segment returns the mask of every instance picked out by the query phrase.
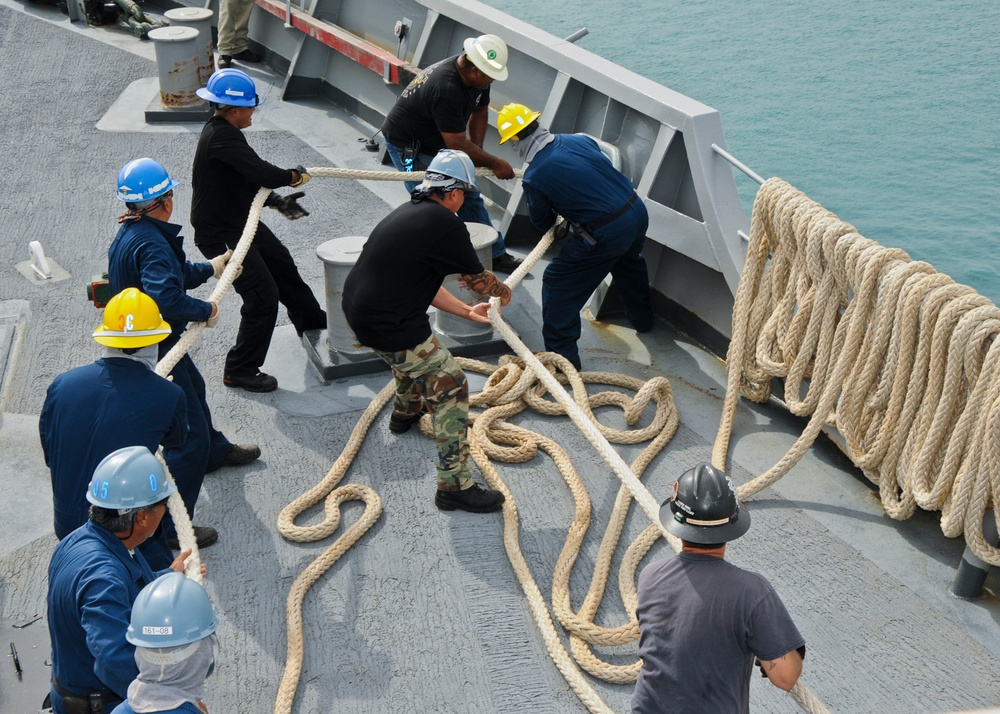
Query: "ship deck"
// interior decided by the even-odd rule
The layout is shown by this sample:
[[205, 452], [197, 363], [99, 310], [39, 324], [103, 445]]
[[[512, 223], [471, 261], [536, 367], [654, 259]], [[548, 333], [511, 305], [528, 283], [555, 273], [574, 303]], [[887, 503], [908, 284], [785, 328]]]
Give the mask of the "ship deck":
[[[0, 372], [4, 376], [0, 420], [0, 475], [6, 487], [0, 520], [0, 619], [6, 624], [45, 614], [46, 565], [53, 548], [49, 481], [37, 436], [37, 420], [47, 386], [57, 374], [100, 356], [90, 334], [100, 315], [84, 298], [84, 283], [103, 270], [119, 207], [112, 195], [115, 174], [127, 159], [152, 155], [180, 180], [175, 219], [187, 225], [191, 163], [200, 125], [145, 125], [141, 113], [157, 92], [152, 47], [116, 29], [75, 26], [55, 10], [0, 0], [0, 116], [5, 117], [0, 139], [0, 212], [8, 237], [0, 247], [7, 278], [0, 285]], [[390, 435], [383, 410], [345, 479], [375, 488], [385, 505], [381, 519], [309, 593], [305, 608], [305, 663], [294, 712], [569, 712], [585, 710], [550, 660], [503, 548], [501, 516], [438, 512], [433, 505], [434, 455], [432, 443], [417, 433]], [[727, 558], [766, 576], [780, 593], [808, 643], [803, 680], [834, 712], [941, 712], [1000, 704], [1000, 603], [991, 593], [972, 603], [952, 597], [948, 588], [965, 544], [942, 537], [935, 513], [922, 513], [902, 524], [886, 517], [870, 485], [831, 444], [817, 444], [784, 479], [748, 502], [755, 522], [749, 533], [730, 547]], [[221, 541], [201, 554], [210, 571], [205, 584], [220, 614], [221, 661], [206, 689], [209, 711], [269, 711], [276, 695], [286, 655], [284, 604], [292, 581], [329, 543], [288, 543], [275, 530], [279, 510], [325, 475], [365, 407], [388, 380], [388, 372], [321, 383], [285, 315], [281, 316], [264, 370], [279, 378], [279, 391], [260, 396], [222, 387], [221, 365], [238, 323], [238, 297], [231, 295], [216, 330], [206, 332], [192, 354], [206, 378], [215, 423], [234, 441], [259, 443], [264, 456], [256, 463], [208, 476], [194, 521], [218, 528]], [[710, 457], [727, 380], [723, 363], [662, 321], [642, 336], [612, 318], [585, 322], [582, 355], [585, 369], [670, 379], [682, 424], [648, 470], [643, 482], [660, 499], [683, 470]], [[251, 69], [264, 98], [249, 139], [262, 156], [278, 164], [378, 168], [361, 143], [375, 128], [323, 101], [281, 102], [267, 68]], [[323, 269], [314, 247], [333, 237], [364, 234], [406, 195], [399, 183], [314, 180], [305, 188], [310, 218], [293, 223], [269, 219], [319, 296], [323, 293]], [[550, 593], [554, 566], [573, 515], [573, 500], [551, 461], [540, 455], [528, 463], [496, 465], [519, 506], [522, 547], [542, 592]], [[568, 419], [525, 413], [515, 423], [553, 437], [570, 452], [593, 501], [594, 517], [571, 581], [571, 600], [579, 608], [619, 483]], [[743, 404], [737, 414], [728, 470], [738, 484], [765, 470], [788, 449], [803, 425], [775, 404]], [[44, 656], [19, 646], [25, 677], [0, 664], [0, 709], [6, 712], [43, 698]], [[506, 313], [531, 349], [540, 349], [540, 293], [543, 262], [520, 284]], [[49, 258], [69, 274], [68, 280], [29, 281], [16, 270], [31, 240], [40, 240]], [[790, 697], [754, 677], [750, 695], [754, 711], [798, 712]], [[625, 621], [620, 597], [612, 584], [596, 620], [612, 626]], [[627, 711], [631, 687], [593, 682], [612, 710]], [[649, 522], [633, 505], [622, 540], [630, 543]], [[634, 646], [601, 653], [617, 664], [635, 659]], [[616, 410], [599, 411], [609, 425], [624, 425]], [[660, 541], [644, 562], [670, 554]], [[360, 506], [345, 506], [346, 521], [358, 518]], [[641, 448], [621, 446], [626, 462]], [[1000, 584], [995, 571], [987, 584], [994, 593]], [[198, 255], [187, 230], [189, 256]], [[523, 256], [531, 246], [512, 245]]]

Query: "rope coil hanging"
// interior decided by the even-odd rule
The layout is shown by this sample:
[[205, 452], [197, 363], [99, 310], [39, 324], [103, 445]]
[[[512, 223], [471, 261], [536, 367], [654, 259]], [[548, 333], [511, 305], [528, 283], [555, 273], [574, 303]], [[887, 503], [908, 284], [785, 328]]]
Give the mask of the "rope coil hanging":
[[749, 251], [736, 298], [729, 355], [727, 396], [711, 461], [723, 468], [739, 394], [758, 403], [769, 398], [772, 379], [784, 378], [786, 403], [793, 414], [810, 417], [802, 436], [771, 469], [737, 489], [744, 500], [777, 481], [799, 461], [824, 426], [835, 426], [845, 439], [849, 457], [879, 489], [881, 503], [892, 519], [905, 520], [919, 508], [941, 511], [941, 529], [948, 538], [962, 535], [977, 558], [1000, 566], [1000, 551], [983, 538], [983, 520], [989, 508], [1000, 517], [1000, 449], [995, 438], [1000, 407], [1000, 313], [989, 300], [897, 249], [883, 248], [780, 179], [770, 179], [760, 189], [754, 204]]

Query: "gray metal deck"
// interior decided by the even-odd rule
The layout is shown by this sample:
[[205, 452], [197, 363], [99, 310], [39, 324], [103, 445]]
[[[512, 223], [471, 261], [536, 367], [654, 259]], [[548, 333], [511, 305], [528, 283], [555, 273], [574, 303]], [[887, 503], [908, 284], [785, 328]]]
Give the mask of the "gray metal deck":
[[[37, 441], [37, 414], [53, 376], [99, 355], [89, 335], [100, 315], [83, 297], [83, 283], [103, 269], [119, 206], [111, 194], [119, 165], [136, 156], [153, 155], [179, 180], [176, 218], [187, 224], [191, 161], [200, 126], [146, 127], [140, 116], [155, 89], [152, 47], [115, 31], [72, 26], [58, 13], [0, 0], [0, 117], [0, 212], [7, 237], [0, 249], [8, 277], [0, 285], [0, 345], [6, 352], [0, 426], [0, 477], [5, 491], [0, 510], [0, 621], [19, 621], [44, 612], [46, 565], [53, 546], [48, 478]], [[500, 516], [440, 513], [433, 506], [433, 446], [418, 434], [390, 435], [382, 414], [346, 479], [376, 488], [386, 507], [380, 520], [306, 599], [306, 661], [295, 712], [573, 712], [584, 710], [548, 658], [501, 544]], [[833, 711], [912, 714], [994, 706], [1000, 703], [1000, 604], [993, 596], [967, 603], [949, 596], [948, 586], [963, 544], [941, 537], [934, 513], [896, 524], [882, 513], [876, 497], [833, 449], [814, 448], [784, 480], [750, 502], [755, 527], [729, 550], [732, 561], [768, 576], [783, 597], [808, 642], [803, 680]], [[237, 326], [237, 298], [228, 298], [219, 326], [206, 334], [193, 355], [206, 377], [214, 419], [232, 440], [261, 444], [261, 461], [208, 477], [195, 521], [219, 528], [221, 542], [202, 553], [209, 568], [207, 587], [221, 615], [222, 660], [207, 688], [209, 711], [270, 711], [285, 659], [284, 603], [290, 583], [327, 544], [288, 544], [274, 530], [280, 508], [324, 476], [365, 405], [389, 378], [386, 373], [321, 385], [283, 315], [264, 369], [278, 376], [281, 388], [268, 396], [224, 389], [220, 365]], [[683, 469], [710, 456], [726, 380], [722, 363], [662, 323], [642, 337], [612, 322], [586, 325], [582, 354], [585, 368], [670, 378], [683, 425], [643, 479], [660, 498]], [[280, 102], [272, 89], [257, 116], [251, 143], [275, 163], [372, 167], [373, 158], [356, 140], [374, 129], [324, 102]], [[313, 248], [331, 237], [363, 234], [405, 195], [400, 184], [312, 181], [306, 189], [310, 218], [292, 224], [272, 217], [269, 223], [295, 254], [304, 275], [321, 294], [322, 270]], [[553, 466], [542, 457], [525, 464], [499, 466], [517, 498], [522, 524], [521, 543], [544, 592], [573, 513], [571, 498]], [[517, 423], [555, 435], [575, 457], [594, 503], [594, 521], [572, 581], [574, 605], [579, 606], [618, 482], [568, 421], [525, 414]], [[738, 416], [731, 457], [733, 477], [740, 483], [770, 466], [796, 437], [797, 421], [771, 407], [743, 406]], [[532, 348], [540, 348], [540, 265], [516, 293], [509, 314]], [[73, 279], [35, 286], [14, 270], [36, 238]], [[755, 712], [798, 712], [788, 696], [755, 678], [750, 695]], [[8, 663], [0, 662], [0, 698], [27, 694]], [[615, 711], [626, 711], [630, 688], [597, 683], [596, 687]], [[622, 622], [620, 599], [612, 586], [598, 618], [609, 625]], [[631, 513], [624, 538], [631, 541], [646, 524], [643, 513]], [[635, 657], [633, 650], [610, 655], [619, 663]], [[668, 554], [662, 542], [650, 557]], [[361, 511], [349, 505], [348, 521]]]

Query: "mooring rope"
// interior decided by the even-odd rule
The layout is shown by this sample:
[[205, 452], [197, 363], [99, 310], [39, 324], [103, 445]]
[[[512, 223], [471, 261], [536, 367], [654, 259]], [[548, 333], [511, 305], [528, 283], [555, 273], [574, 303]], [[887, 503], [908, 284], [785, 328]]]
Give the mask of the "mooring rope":
[[[553, 661], [575, 693], [592, 713], [611, 711], [579, 669], [611, 682], [634, 683], [642, 662], [621, 666], [600, 661], [590, 649], [591, 645], [610, 646], [633, 643], [638, 636], [635, 587], [637, 566], [659, 536], [664, 535], [675, 552], [680, 543], [662, 529], [658, 518], [659, 504], [637, 478], [673, 435], [679, 422], [668, 382], [660, 377], [646, 383], [614, 373], [577, 373], [567, 361], [556, 355], [534, 356], [497, 314], [495, 298], [491, 318], [494, 328], [517, 353], [518, 359], [503, 357], [498, 367], [460, 358], [463, 368], [490, 374], [486, 389], [470, 398], [471, 405], [488, 407], [472, 420], [470, 431], [471, 454], [489, 484], [504, 493], [504, 545]], [[340, 526], [340, 504], [352, 499], [365, 502], [364, 514], [295, 579], [287, 599], [287, 662], [275, 703], [275, 714], [291, 711], [303, 663], [302, 606], [307, 590], [371, 527], [381, 514], [381, 500], [371, 488], [355, 484], [338, 486], [376, 416], [392, 397], [395, 385], [390, 381], [362, 414], [344, 449], [324, 479], [281, 511], [277, 529], [290, 541], [309, 542], [329, 536]], [[529, 459], [540, 448], [551, 455], [574, 496], [576, 514], [553, 577], [553, 612], [569, 634], [573, 658], [566, 652], [541, 593], [519, 548], [519, 526], [515, 500], [489, 460], [519, 461]], [[588, 593], [580, 609], [574, 612], [569, 597], [569, 576], [590, 520], [590, 500], [567, 455], [555, 441], [502, 421], [530, 406], [544, 413], [566, 413], [623, 482], [601, 545]], [[611, 563], [632, 498], [652, 522], [628, 548], [619, 572], [619, 587], [628, 622], [618, 627], [604, 628], [593, 622], [604, 592]], [[255, 198], [243, 233], [230, 262], [208, 300], [221, 304], [251, 244], [269, 189], [261, 189]], [[182, 547], [194, 550], [187, 567], [188, 576], [200, 581], [200, 559], [190, 519], [177, 493], [168, 502]], [[592, 408], [614, 404], [622, 408], [628, 425], [636, 424], [650, 400], [657, 404], [652, 424], [637, 430], [611, 430], [593, 417]], [[307, 170], [312, 176], [373, 180], [421, 180], [424, 174], [319, 167]], [[166, 376], [200, 336], [206, 324], [195, 322], [157, 366], [157, 373]], [[551, 230], [506, 282], [512, 289], [539, 259], [553, 239]], [[800, 681], [789, 694], [810, 714], [828, 711]], [[628, 444], [651, 440], [630, 468], [611, 446], [609, 438]], [[325, 498], [325, 520], [311, 527], [295, 526], [295, 517]], [[619, 391], [588, 395], [584, 382], [606, 383], [637, 392], [631, 400]], [[560, 371], [573, 390], [572, 398], [560, 385], [555, 373]], [[554, 396], [558, 406], [543, 398], [546, 392]], [[491, 175], [490, 170], [478, 169], [476, 175]]]
[[753, 209], [749, 253], [740, 281], [733, 318], [733, 335], [729, 351], [727, 393], [712, 460], [717, 467], [724, 467], [738, 396], [761, 402], [768, 399], [773, 378], [785, 379], [785, 401], [793, 414], [810, 417], [804, 431], [785, 455], [770, 469], [737, 490], [746, 499], [780, 479], [800, 460], [824, 426], [833, 425], [844, 437], [849, 457], [877, 486], [884, 509], [893, 519], [908, 519], [917, 508], [941, 511], [941, 529], [948, 538], [962, 535], [977, 558], [1000, 566], [1000, 550], [985, 541], [982, 522], [990, 506], [1000, 518], [1000, 444], [995, 437], [1000, 422], [1000, 326], [1000, 311], [988, 299], [899, 250], [880, 246], [780, 179], [770, 179], [760, 188]]
[[[660, 377], [646, 382], [622, 375], [602, 372], [577, 373], [565, 359], [551, 353], [535, 357], [493, 309], [490, 313], [494, 328], [517, 351], [517, 357], [502, 357], [498, 366], [459, 357], [463, 369], [490, 375], [482, 392], [470, 396], [470, 405], [485, 410], [471, 417], [470, 451], [488, 485], [504, 493], [504, 545], [554, 664], [590, 712], [611, 712], [580, 670], [611, 682], [634, 683], [640, 663], [619, 667], [599, 660], [590, 650], [590, 644], [613, 646], [632, 643], [639, 637], [635, 613], [635, 568], [662, 532], [658, 519], [659, 503], [637, 478], [676, 431], [679, 421], [668, 382]], [[522, 462], [533, 458], [539, 449], [551, 455], [573, 496], [576, 513], [555, 568], [551, 611], [520, 549], [516, 500], [491, 461]], [[573, 611], [569, 591], [570, 574], [590, 522], [590, 498], [568, 455], [556, 441], [505, 421], [528, 408], [549, 415], [568, 414], [624, 483], [601, 545], [588, 594], [579, 611]], [[331, 500], [345, 501], [336, 488], [361, 445], [375, 415], [390, 401], [395, 388], [391, 380], [366, 409], [333, 467], [322, 482], [289, 504], [279, 517], [278, 530], [287, 538], [301, 543], [331, 534]], [[602, 598], [632, 494], [654, 523], [630, 546], [618, 575], [627, 624], [612, 629], [596, 625], [593, 620]], [[299, 588], [297, 579], [288, 600], [288, 661], [274, 712], [290, 712], [302, 665], [301, 603], [308, 585]], [[657, 407], [650, 423], [639, 429], [613, 429], [596, 421], [592, 409], [607, 406], [619, 406], [628, 425], [636, 424], [652, 401]], [[505, 284], [515, 287], [545, 251], [553, 238], [550, 230]], [[310, 528], [296, 528], [294, 518], [326, 497], [326, 521]], [[313, 581], [347, 549], [337, 549], [339, 541], [306, 569]], [[649, 443], [629, 468], [609, 443]], [[634, 398], [616, 390], [589, 395], [584, 383], [601, 383], [635, 391]], [[572, 656], [567, 652], [553, 623], [552, 612], [569, 633]], [[558, 371], [570, 384], [574, 395], [568, 395], [554, 374]], [[422, 419], [421, 430], [430, 436], [429, 419]], [[554, 395], [556, 403], [544, 398], [547, 392]], [[336, 557], [326, 557], [336, 548]]]

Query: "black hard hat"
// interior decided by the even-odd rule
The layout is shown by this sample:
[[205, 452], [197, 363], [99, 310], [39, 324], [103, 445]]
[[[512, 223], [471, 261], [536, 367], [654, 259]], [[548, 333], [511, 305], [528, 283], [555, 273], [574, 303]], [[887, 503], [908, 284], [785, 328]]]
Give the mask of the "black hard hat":
[[750, 524], [750, 515], [746, 508], [740, 505], [734, 488], [726, 474], [707, 463], [702, 463], [684, 473], [675, 484], [671, 498], [664, 502], [659, 512], [660, 521], [668, 532], [686, 541], [703, 544], [724, 543], [738, 538], [748, 531]]

